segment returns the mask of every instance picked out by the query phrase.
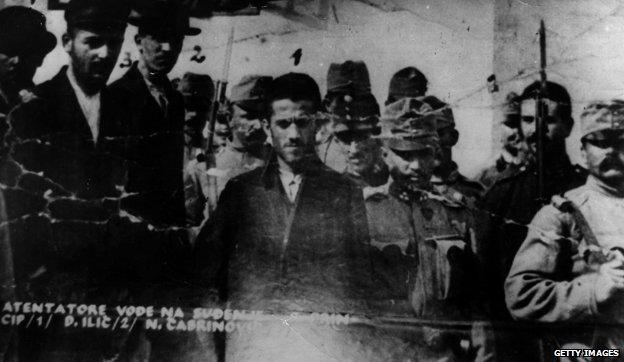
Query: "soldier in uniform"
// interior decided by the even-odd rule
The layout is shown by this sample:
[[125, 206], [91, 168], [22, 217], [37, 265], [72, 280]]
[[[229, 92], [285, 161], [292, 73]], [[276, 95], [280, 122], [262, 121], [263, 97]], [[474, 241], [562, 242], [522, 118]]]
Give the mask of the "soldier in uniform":
[[[192, 225], [198, 225], [209, 217], [216, 207], [218, 198], [230, 179], [241, 174], [263, 166], [268, 155], [270, 149], [266, 142], [266, 135], [263, 123], [266, 119], [265, 102], [266, 89], [272, 78], [267, 76], [252, 75], [243, 77], [241, 81], [232, 88], [228, 112], [230, 121], [231, 139], [227, 139], [225, 146], [220, 148], [216, 154], [214, 167], [208, 169], [204, 157], [190, 162], [185, 169], [185, 187], [187, 215]], [[215, 123], [215, 133], [218, 128]]]
[[135, 196], [127, 199], [125, 207], [134, 214], [155, 225], [185, 225], [185, 217], [183, 179], [184, 147], [184, 104], [182, 95], [171, 85], [168, 74], [176, 63], [182, 48], [184, 37], [199, 34], [200, 29], [189, 26], [189, 16], [181, 4], [171, 0], [141, 2], [129, 18], [129, 23], [138, 27], [138, 32], [135, 38], [140, 57], [120, 79], [111, 84], [109, 88], [115, 99], [116, 106], [124, 115], [122, 122], [127, 136], [126, 157], [128, 161], [128, 170], [126, 192], [131, 193]]
[[515, 92], [511, 92], [506, 96], [506, 101], [503, 107], [503, 113], [504, 119], [501, 125], [503, 143], [501, 153], [492, 161], [490, 166], [481, 171], [478, 177], [479, 182], [487, 188], [491, 187], [495, 182], [502, 178], [506, 178], [511, 176], [518, 172], [522, 171], [526, 160], [526, 151], [522, 139], [520, 129], [520, 106], [519, 97]]
[[438, 157], [438, 163], [431, 181], [438, 192], [456, 200], [473, 206], [481, 197], [484, 190], [479, 183], [470, 180], [459, 172], [457, 164], [452, 159], [452, 149], [456, 144], [459, 138], [459, 134], [455, 127], [453, 112], [449, 105], [443, 102], [434, 96], [426, 95], [427, 89], [427, 79], [419, 70], [413, 67], [407, 67], [394, 74], [390, 81], [388, 99], [386, 105], [399, 100], [413, 98], [426, 103], [435, 111], [437, 120], [436, 124], [440, 145]]
[[[379, 106], [375, 98], [370, 91], [370, 83], [368, 69], [363, 61], [347, 61], [343, 63], [332, 63], [329, 68], [327, 78], [327, 93], [324, 99], [325, 110], [328, 116], [321, 118], [321, 123], [317, 138], [319, 142], [317, 146], [317, 153], [322, 161], [330, 168], [340, 173], [348, 173], [350, 152], [349, 148], [338, 139], [335, 127], [340, 124], [338, 132], [343, 132], [346, 123], [361, 124], [374, 124], [380, 115]], [[381, 158], [371, 149], [374, 165], [369, 171], [380, 173], [376, 175], [368, 175], [367, 178], [386, 178], [387, 174], [386, 167]]]
[[621, 325], [610, 327], [606, 325], [623, 322], [622, 307], [624, 303], [624, 150], [624, 100], [614, 100], [609, 102], [594, 102], [587, 106], [581, 115], [582, 129], [582, 155], [587, 164], [589, 175], [584, 185], [566, 192], [564, 197], [553, 197], [551, 204], [543, 207], [532, 220], [528, 234], [516, 256], [505, 284], [506, 303], [512, 316], [521, 320], [545, 322], [578, 322], [584, 324], [557, 330], [549, 338], [555, 342], [547, 352], [551, 356], [553, 348], [616, 348], [621, 350], [624, 340]]
[[[403, 314], [408, 310], [419, 318], [437, 321], [448, 320], [465, 322], [484, 317], [484, 311], [480, 310], [478, 290], [479, 272], [473, 252], [476, 247], [473, 215], [464, 205], [435, 192], [431, 180], [436, 162], [435, 158], [440, 146], [436, 130], [436, 112], [426, 103], [413, 99], [404, 98], [387, 106], [382, 119], [382, 128], [383, 156], [389, 166], [391, 177], [384, 193], [379, 193], [367, 199], [366, 206], [371, 243], [375, 251], [374, 267], [381, 279], [380, 288], [384, 300], [394, 300], [388, 312]], [[472, 337], [468, 326], [464, 334], [434, 327], [422, 327], [414, 338], [420, 342], [412, 352], [417, 360], [464, 359], [486, 360], [492, 357], [486, 350], [487, 341], [483, 330], [475, 325]], [[471, 345], [467, 348], [460, 347], [462, 339]]]
[[378, 139], [373, 137], [380, 133], [379, 118], [371, 116], [366, 118], [355, 118], [347, 117], [334, 119], [333, 133], [337, 143], [343, 150], [347, 157], [347, 165], [344, 173], [356, 183], [365, 190], [365, 197], [371, 189], [386, 184], [389, 176], [386, 164], [382, 161], [380, 143]]
[[265, 98], [268, 85], [272, 80], [270, 76], [252, 75], [243, 77], [239, 83], [232, 88], [229, 107], [230, 118], [229, 125], [232, 140], [227, 140], [225, 147], [221, 148], [215, 157], [216, 169], [212, 170], [217, 177], [217, 186], [219, 195], [230, 179], [244, 173], [265, 165], [269, 150], [266, 143], [267, 137], [263, 124], [266, 120]]
[[185, 166], [206, 148], [206, 141], [202, 133], [210, 113], [212, 101], [214, 94], [214, 83], [209, 75], [186, 72], [180, 80], [177, 86], [177, 90], [183, 95], [185, 112], [184, 134], [185, 138]]
[[[509, 321], [510, 317], [504, 303], [504, 281], [508, 274], [514, 257], [527, 233], [527, 226], [537, 211], [541, 208], [543, 201], [538, 199], [537, 168], [535, 157], [537, 137], [535, 123], [535, 92], [540, 89], [540, 82], [534, 82], [525, 89], [520, 97], [521, 114], [520, 127], [528, 154], [527, 164], [525, 169], [495, 182], [485, 195], [482, 206], [489, 214], [483, 233], [485, 250], [484, 255], [488, 279], [486, 284], [494, 318], [498, 320]], [[557, 83], [548, 82], [544, 96], [549, 110], [546, 119], [544, 162], [544, 197], [548, 198], [584, 184], [585, 174], [582, 169], [571, 164], [565, 148], [565, 141], [573, 126], [571, 99], [566, 89]], [[499, 331], [497, 337], [500, 354], [505, 353], [505, 358], [523, 360], [535, 358], [535, 348], [518, 347], [518, 341], [522, 340], [526, 346], [530, 346], [532, 336], [523, 336], [513, 331]]]

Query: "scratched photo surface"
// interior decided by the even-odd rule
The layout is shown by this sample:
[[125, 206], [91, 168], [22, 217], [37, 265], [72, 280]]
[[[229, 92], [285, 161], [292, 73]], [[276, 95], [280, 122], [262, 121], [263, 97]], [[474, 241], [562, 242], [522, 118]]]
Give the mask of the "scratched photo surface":
[[624, 115], [624, 48], [624, 4], [614, 0], [126, 0], [0, 0], [0, 361], [465, 361], [513, 361], [622, 356], [621, 302], [624, 295]]

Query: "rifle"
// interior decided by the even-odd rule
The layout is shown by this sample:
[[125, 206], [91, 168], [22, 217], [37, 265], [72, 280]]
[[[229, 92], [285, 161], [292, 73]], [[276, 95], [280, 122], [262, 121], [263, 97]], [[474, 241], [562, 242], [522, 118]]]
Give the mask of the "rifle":
[[540, 88], [536, 95], [536, 120], [537, 152], [537, 176], [538, 202], [544, 206], [550, 200], [546, 200], [544, 181], [544, 142], [546, 130], [545, 117], [547, 113], [546, 105], [544, 99], [546, 92], [547, 81], [546, 72], [546, 41], [544, 20], [540, 20], [539, 36], [540, 56]]
[[[212, 148], [214, 144], [213, 136], [215, 128], [216, 121], [222, 111], [227, 107], [226, 102], [226, 94], [232, 50], [234, 34], [234, 27], [232, 27], [230, 33], [227, 44], [226, 49], [224, 66], [221, 79], [217, 80], [214, 95], [212, 102], [213, 106], [209, 122], [209, 136], [207, 150], [207, 155], [212, 155]], [[212, 157], [207, 157], [208, 159]]]
[[[226, 50], [223, 70], [221, 78], [217, 80], [214, 94], [212, 102], [213, 106], [209, 121], [209, 128], [205, 161], [206, 169], [208, 171], [216, 167], [216, 159], [213, 151], [214, 141], [214, 135], [216, 122], [219, 117], [227, 117], [227, 106], [226, 95], [231, 58], [234, 35], [234, 27], [232, 27], [228, 39]], [[209, 195], [206, 195], [210, 211], [214, 210], [218, 196], [218, 190], [215, 176], [208, 173]]]

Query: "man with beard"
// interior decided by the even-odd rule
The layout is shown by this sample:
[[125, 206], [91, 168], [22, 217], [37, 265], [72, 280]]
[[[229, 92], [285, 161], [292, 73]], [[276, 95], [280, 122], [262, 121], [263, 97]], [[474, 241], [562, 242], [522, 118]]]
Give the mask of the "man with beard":
[[375, 250], [374, 267], [381, 279], [378, 286], [382, 301], [387, 302], [387, 309], [383, 313], [394, 315], [413, 316], [434, 321], [433, 326], [415, 330], [409, 341], [412, 345], [393, 359], [442, 360], [482, 360], [492, 357], [485, 351], [486, 343], [482, 329], [474, 326], [474, 336], [436, 326], [436, 321], [468, 322], [483, 317], [477, 287], [480, 281], [479, 272], [473, 252], [476, 246], [474, 235], [474, 217], [466, 207], [435, 192], [431, 180], [440, 146], [436, 128], [437, 113], [427, 103], [411, 98], [403, 98], [396, 102], [389, 104], [384, 112], [381, 135], [383, 156], [389, 167], [391, 177], [385, 191], [367, 199], [366, 204], [371, 243]]
[[11, 6], [0, 10], [0, 113], [7, 115], [11, 109], [19, 103], [32, 97], [32, 90], [34, 86], [32, 80], [37, 68], [41, 65], [45, 56], [55, 48], [57, 41], [53, 34], [46, 30], [46, 20], [44, 15], [33, 9], [20, 6]]
[[345, 177], [324, 166], [315, 153], [315, 117], [321, 106], [320, 92], [315, 81], [306, 74], [289, 73], [272, 80], [267, 94], [268, 118], [266, 127], [272, 138], [274, 153], [265, 166], [230, 179], [222, 193], [215, 214], [204, 227], [197, 240], [195, 260], [202, 286], [217, 288], [222, 301], [232, 309], [257, 310], [276, 315], [276, 319], [265, 319], [259, 328], [241, 329], [226, 335], [225, 360], [323, 360], [327, 358], [362, 360], [356, 357], [367, 353], [360, 343], [347, 343], [348, 334], [328, 325], [302, 322], [294, 317], [285, 328], [281, 316], [317, 311], [323, 313], [349, 313], [359, 311], [371, 290], [366, 288], [371, 279], [367, 253], [368, 239], [361, 191]]
[[127, 137], [126, 156], [128, 163], [128, 173], [125, 191], [135, 195], [126, 200], [126, 207], [132, 213], [155, 225], [185, 225], [185, 216], [183, 183], [184, 143], [184, 108], [182, 95], [171, 84], [168, 75], [177, 61], [185, 35], [198, 35], [200, 30], [189, 26], [189, 16], [179, 1], [163, 0], [161, 1], [141, 1], [130, 17], [129, 23], [139, 28], [135, 39], [140, 55], [139, 61], [134, 63], [124, 76], [110, 85], [109, 89], [115, 98], [116, 106], [124, 116], [123, 123]]
[[[61, 41], [70, 61], [56, 76], [36, 87], [37, 97], [16, 107], [9, 115], [12, 162], [19, 164], [22, 173], [16, 183], [18, 187], [8, 187], [3, 190], [11, 194], [13, 219], [11, 223], [15, 260], [14, 264], [18, 299], [51, 302], [101, 303], [116, 302], [119, 290], [128, 286], [124, 284], [118, 288], [110, 281], [115, 272], [108, 268], [113, 264], [105, 256], [110, 250], [97, 249], [96, 244], [111, 246], [101, 239], [103, 199], [121, 197], [119, 187], [123, 182], [124, 169], [121, 158], [115, 158], [123, 149], [117, 122], [119, 115], [106, 88], [106, 83], [114, 67], [121, 48], [129, 10], [123, 1], [74, 0], [69, 3], [64, 15], [68, 27]], [[62, 327], [62, 321], [54, 319], [46, 330], [27, 329], [20, 331], [18, 344], [20, 360], [58, 359], [70, 353], [77, 360], [98, 360], [108, 352], [108, 331], [71, 331]], [[34, 200], [46, 207], [37, 216], [20, 214], [19, 205], [27, 205]], [[64, 227], [72, 230], [71, 236], [61, 231]], [[27, 261], [18, 258], [28, 254]]]
[[46, 156], [48, 161], [33, 160], [22, 147], [14, 147], [13, 158], [28, 170], [39, 172], [46, 178], [62, 187], [66, 191], [84, 199], [119, 195], [112, 177], [124, 172], [112, 168], [111, 160], [106, 160], [104, 154], [111, 151], [108, 138], [118, 135], [117, 114], [109, 92], [104, 88], [115, 64], [122, 44], [126, 18], [128, 10], [120, 0], [105, 6], [94, 0], [75, 0], [65, 13], [67, 32], [62, 36], [63, 45], [70, 58], [70, 64], [66, 66], [52, 79], [36, 87], [35, 92], [38, 97], [17, 107], [8, 117], [15, 137], [22, 140], [38, 138], [47, 140], [42, 146], [48, 150], [41, 150], [41, 156]]
[[[350, 60], [340, 64], [336, 63], [330, 64], [327, 77], [327, 93], [324, 100], [324, 104], [328, 117], [321, 118], [321, 124], [317, 137], [320, 142], [317, 146], [317, 152], [321, 160], [330, 168], [340, 173], [345, 173], [354, 177], [362, 186], [383, 184], [387, 179], [387, 168], [380, 156], [379, 148], [374, 146], [375, 141], [365, 141], [371, 137], [365, 137], [361, 142], [352, 143], [350, 138], [348, 144], [338, 138], [338, 133], [345, 135], [357, 133], [352, 126], [362, 129], [364, 137], [367, 129], [373, 130], [376, 126], [380, 112], [378, 103], [371, 93], [369, 75], [365, 62]], [[362, 164], [354, 167], [350, 160]], [[367, 160], [355, 160], [364, 156]]]
[[[516, 256], [505, 285], [506, 302], [512, 317], [522, 320], [545, 322], [578, 322], [584, 325], [566, 327], [565, 331], [557, 329], [549, 337], [554, 343], [551, 348], [564, 348], [621, 349], [624, 338], [620, 324], [624, 319], [622, 311], [624, 288], [624, 100], [615, 100], [608, 102], [594, 102], [585, 108], [581, 117], [582, 127], [581, 150], [588, 167], [589, 175], [584, 185], [569, 191], [563, 197], [553, 197], [552, 204], [543, 207], [532, 220], [528, 234]], [[552, 349], [545, 352], [552, 354]]]
[[426, 94], [428, 81], [424, 74], [414, 67], [406, 67], [394, 74], [390, 81], [388, 94], [387, 105], [403, 99], [414, 98], [426, 103], [436, 112], [438, 137], [440, 145], [438, 157], [438, 162], [431, 180], [437, 192], [457, 201], [473, 205], [482, 197], [483, 187], [479, 183], [470, 180], [459, 172], [458, 166], [452, 159], [452, 149], [458, 142], [459, 134], [455, 127], [453, 112], [450, 106], [436, 97]]
[[[513, 259], [528, 231], [527, 226], [535, 214], [543, 205], [543, 200], [538, 199], [536, 150], [537, 136], [535, 124], [536, 92], [540, 90], [540, 82], [534, 82], [526, 88], [520, 97], [520, 126], [521, 134], [526, 143], [528, 158], [525, 170], [498, 180], [484, 196], [483, 207], [489, 214], [484, 230], [484, 255], [488, 279], [486, 283], [494, 319], [508, 321], [510, 317], [504, 302], [504, 281], [508, 274]], [[544, 197], [548, 199], [583, 184], [586, 176], [582, 169], [572, 165], [566, 152], [565, 141], [569, 135], [573, 126], [571, 100], [566, 88], [556, 83], [548, 82], [543, 96], [548, 109], [545, 117], [544, 158]], [[534, 349], [530, 347], [518, 347], [518, 340], [522, 340], [526, 346], [530, 346], [532, 336], [523, 336], [519, 333], [501, 331], [497, 335], [501, 356], [503, 352], [505, 358], [523, 360], [535, 358]]]
[[493, 164], [480, 172], [478, 179], [481, 184], [487, 188], [491, 187], [499, 179], [508, 177], [518, 172], [523, 170], [526, 157], [526, 148], [522, 140], [520, 133], [520, 104], [519, 97], [515, 92], [511, 92], [507, 95], [503, 110], [504, 119], [501, 125], [503, 145], [500, 155], [492, 162]]

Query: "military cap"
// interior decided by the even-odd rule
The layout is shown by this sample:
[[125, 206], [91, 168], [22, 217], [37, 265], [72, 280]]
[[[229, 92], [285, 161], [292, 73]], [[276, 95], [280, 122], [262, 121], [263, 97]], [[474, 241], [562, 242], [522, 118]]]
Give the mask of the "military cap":
[[400, 70], [392, 76], [389, 86], [388, 99], [386, 104], [392, 103], [406, 97], [413, 98], [424, 96], [427, 90], [427, 79], [424, 74], [414, 67], [407, 67]]
[[185, 97], [185, 102], [192, 102], [193, 104], [210, 105], [214, 95], [214, 86], [213, 81], [209, 75], [186, 72], [180, 80], [177, 87], [178, 91]]
[[624, 100], [615, 99], [608, 102], [599, 101], [591, 103], [582, 111], [581, 118], [582, 127], [581, 134], [582, 138], [602, 139], [606, 133], [616, 133], [620, 135], [620, 138], [624, 137]]
[[0, 52], [6, 55], [27, 54], [37, 54], [43, 57], [55, 48], [57, 42], [55, 36], [46, 29], [46, 19], [44, 15], [33, 9], [21, 6], [11, 6], [0, 10]]
[[67, 23], [68, 27], [102, 27], [123, 29], [126, 25], [128, 15], [130, 11], [129, 3], [123, 0], [109, 0], [105, 1], [97, 0], [71, 0], [66, 8], [64, 16]]
[[338, 92], [344, 92], [358, 94], [370, 93], [371, 89], [369, 74], [366, 64], [362, 61], [353, 61], [349, 60], [343, 63], [331, 63], [327, 75], [327, 94], [330, 94]]
[[188, 11], [180, 1], [170, 0], [144, 0], [137, 3], [129, 17], [128, 22], [138, 27], [140, 32], [152, 34], [171, 34], [192, 36], [197, 35], [202, 31], [199, 28], [191, 27], [189, 21], [189, 15]]
[[503, 122], [506, 126], [515, 128], [520, 126], [520, 114], [521, 112], [519, 95], [514, 92], [511, 92], [507, 94], [504, 104], [502, 108], [504, 118]]
[[351, 96], [345, 95], [345, 115], [333, 116], [334, 122], [333, 129], [335, 133], [350, 131], [370, 131], [374, 135], [379, 134], [381, 129], [379, 125], [379, 106], [374, 96], [369, 93]]
[[424, 97], [418, 97], [416, 98], [427, 104], [433, 109], [432, 113], [435, 117], [436, 121], [436, 128], [438, 131], [447, 128], [455, 128], [455, 124], [453, 112], [450, 106], [446, 103], [434, 96], [426, 96]]
[[262, 112], [265, 102], [268, 88], [272, 80], [272, 77], [259, 75], [247, 75], [242, 78], [239, 83], [232, 87], [230, 98], [231, 103], [235, 104], [243, 109], [247, 111]]
[[381, 135], [379, 136], [386, 146], [394, 150], [401, 151], [405, 151], [420, 150], [428, 148], [436, 149], [439, 146], [436, 128], [436, 117], [432, 108], [428, 104], [417, 98], [404, 98], [387, 106], [382, 116], [381, 129]]

